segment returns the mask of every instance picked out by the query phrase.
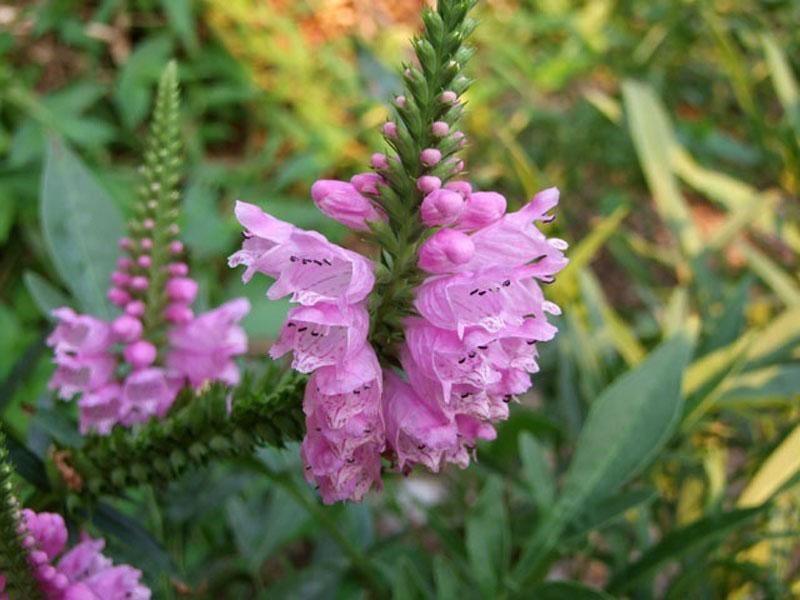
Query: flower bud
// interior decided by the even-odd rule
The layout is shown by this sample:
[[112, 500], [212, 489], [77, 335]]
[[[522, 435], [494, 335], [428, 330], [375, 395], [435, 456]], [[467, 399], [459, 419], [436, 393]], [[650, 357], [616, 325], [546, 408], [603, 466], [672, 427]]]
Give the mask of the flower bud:
[[183, 244], [179, 241], [175, 241], [171, 242], [169, 246], [169, 250], [174, 254], [178, 254], [182, 253], [184, 248]]
[[118, 243], [119, 247], [122, 249], [127, 250], [131, 248], [132, 248], [133, 244], [132, 240], [128, 238], [121, 238]]
[[397, 126], [394, 122], [390, 121], [384, 124], [382, 130], [384, 135], [388, 137], [392, 138], [396, 137], [397, 133]]
[[152, 258], [148, 255], [142, 255], [138, 257], [137, 262], [138, 265], [143, 268], [146, 269], [150, 268], [152, 264]]
[[142, 224], [144, 229], [151, 230], [155, 227], [155, 223], [153, 219], [149, 218], [145, 219]]
[[403, 108], [406, 106], [407, 102], [406, 97], [402, 95], [395, 97], [395, 103], [397, 107]]
[[126, 304], [125, 309], [126, 314], [137, 317], [140, 317], [144, 315], [146, 308], [145, 303], [139, 300], [135, 300]]
[[468, 200], [470, 198], [472, 191], [472, 187], [470, 183], [466, 181], [450, 181], [445, 187], [446, 189], [451, 190], [460, 194], [464, 198]]
[[373, 168], [383, 170], [388, 169], [389, 165], [387, 157], [381, 153], [374, 153], [371, 158], [371, 162], [370, 163]]
[[117, 340], [128, 343], [132, 342], [140, 338], [143, 330], [143, 326], [140, 320], [127, 314], [125, 314], [116, 318], [111, 325], [112, 332]]
[[108, 300], [116, 306], [121, 307], [125, 305], [129, 302], [131, 298], [129, 293], [122, 289], [114, 287], [108, 291], [107, 296]]
[[443, 273], [452, 271], [459, 265], [469, 262], [474, 255], [475, 251], [474, 243], [466, 233], [447, 228], [440, 230], [423, 243], [420, 249], [418, 264], [420, 268], [430, 273]]
[[117, 268], [123, 271], [130, 269], [131, 266], [133, 266], [133, 263], [130, 258], [122, 257], [117, 260]]
[[426, 194], [428, 194], [440, 188], [441, 188], [441, 179], [435, 176], [425, 175], [418, 178], [416, 184], [417, 189]]
[[420, 210], [422, 220], [427, 226], [447, 225], [457, 222], [465, 207], [465, 199], [457, 193], [446, 189], [438, 189], [428, 194], [423, 201]]
[[445, 104], [452, 104], [456, 102], [458, 97], [456, 93], [452, 91], [448, 90], [442, 93], [440, 97], [440, 101]]
[[146, 290], [149, 286], [149, 278], [142, 276], [136, 276], [131, 279], [130, 284], [130, 288], [135, 290], [140, 291]]
[[176, 324], [182, 324], [190, 322], [194, 316], [192, 309], [184, 304], [180, 303], [173, 303], [167, 307], [164, 313], [164, 317], [169, 321]]
[[152, 249], [153, 247], [153, 240], [149, 238], [142, 238], [139, 243], [142, 250], [148, 251]]
[[379, 194], [379, 186], [386, 184], [384, 179], [380, 174], [369, 172], [358, 174], [353, 176], [350, 181], [357, 191], [363, 194], [370, 194], [375, 195]]
[[136, 370], [150, 366], [156, 359], [157, 351], [154, 345], [144, 340], [140, 340], [129, 345], [124, 349], [123, 354], [126, 361]]
[[437, 137], [444, 137], [448, 134], [450, 129], [449, 124], [443, 121], [437, 121], [433, 123], [431, 130], [433, 135]]
[[321, 212], [327, 216], [355, 230], [368, 231], [367, 221], [376, 221], [381, 220], [381, 216], [370, 199], [360, 194], [351, 183], [333, 180], [319, 180], [313, 184], [311, 191], [312, 198]]
[[421, 152], [420, 157], [421, 162], [426, 166], [434, 166], [441, 160], [442, 156], [441, 152], [437, 149], [433, 148], [427, 148]]
[[179, 263], [171, 263], [168, 267], [168, 272], [171, 276], [176, 277], [180, 277], [188, 275], [189, 269], [186, 263], [177, 262]]
[[456, 227], [461, 230], [470, 230], [479, 229], [493, 223], [499, 219], [505, 214], [507, 203], [505, 198], [501, 194], [494, 192], [474, 192], [469, 197], [465, 209], [456, 224]]
[[167, 294], [170, 299], [188, 304], [192, 303], [196, 297], [198, 289], [198, 285], [193, 279], [184, 277], [185, 278], [174, 278], [168, 281], [166, 287]]
[[111, 275], [111, 280], [114, 285], [120, 287], [124, 287], [129, 283], [131, 278], [129, 274], [124, 272], [118, 271], [114, 271]]

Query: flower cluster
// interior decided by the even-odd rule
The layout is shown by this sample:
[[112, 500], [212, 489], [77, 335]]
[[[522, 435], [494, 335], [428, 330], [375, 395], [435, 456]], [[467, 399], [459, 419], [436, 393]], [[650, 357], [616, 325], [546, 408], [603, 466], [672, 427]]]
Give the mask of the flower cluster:
[[[108, 296], [124, 313], [109, 323], [92, 316], [79, 314], [65, 306], [54, 311], [58, 324], [46, 342], [54, 349], [54, 358], [57, 368], [49, 384], [65, 401], [79, 393], [80, 423], [82, 434], [91, 430], [107, 435], [115, 424], [130, 426], [167, 413], [179, 392], [187, 383], [197, 388], [210, 381], [221, 381], [233, 385], [239, 381], [239, 373], [233, 358], [247, 350], [247, 338], [237, 323], [250, 311], [247, 299], [237, 299], [196, 317], [191, 308], [197, 292], [197, 283], [189, 277], [187, 264], [179, 259], [184, 249], [177, 239], [167, 245], [174, 260], [160, 268], [169, 275], [154, 296], [149, 296], [151, 282], [159, 280], [149, 253], [153, 246], [149, 236], [138, 240], [123, 239], [120, 244], [129, 254], [119, 259], [118, 268], [111, 276], [113, 284]], [[166, 326], [153, 332], [148, 340], [145, 324], [148, 307], [162, 302], [162, 296], [168, 300], [161, 316]], [[147, 218], [143, 224], [145, 230], [151, 229], [151, 223]], [[166, 332], [166, 343], [158, 345], [157, 339], [164, 337]]]
[[429, 274], [417, 289], [414, 305], [419, 316], [407, 318], [404, 324], [404, 341], [398, 354], [407, 380], [388, 373], [384, 409], [388, 443], [393, 448], [400, 468], [407, 469], [419, 462], [435, 472], [447, 461], [465, 467], [469, 461], [469, 452], [478, 439], [494, 439], [492, 423], [507, 418], [509, 402], [532, 387], [530, 375], [538, 371], [536, 343], [553, 339], [557, 329], [546, 321], [546, 313], [560, 314], [558, 306], [545, 300], [538, 282], [552, 283], [554, 275], [567, 264], [563, 252], [567, 244], [558, 238], [547, 239], [536, 227], [536, 221], [550, 221], [548, 213], [558, 202], [558, 190], [550, 189], [539, 193], [521, 211], [505, 214], [506, 200], [495, 192], [473, 192], [467, 182], [455, 181], [426, 195], [420, 208], [421, 218], [427, 225], [442, 226], [419, 247], [418, 267]]
[[[238, 201], [235, 212], [245, 231], [242, 249], [230, 257], [229, 266], [245, 265], [244, 280], [248, 282], [257, 271], [276, 279], [266, 294], [271, 299], [288, 296], [298, 305], [290, 310], [277, 341], [269, 351], [274, 359], [291, 351], [293, 369], [310, 374], [303, 405], [307, 427], [302, 452], [307, 465], [307, 477], [318, 482], [323, 497], [327, 503], [348, 498], [360, 499], [380, 478], [380, 455], [384, 447], [384, 433], [380, 410], [382, 387], [381, 370], [374, 350], [367, 341], [369, 322], [366, 300], [375, 282], [372, 263], [361, 255], [332, 244], [321, 234], [302, 230], [268, 215], [255, 205]], [[312, 192], [323, 212], [338, 215], [357, 228], [366, 227], [366, 219], [380, 218], [377, 212], [352, 184], [319, 181]]]
[[[52, 513], [37, 513], [26, 509], [22, 511], [21, 530], [24, 545], [28, 553], [28, 560], [47, 600], [150, 600], [151, 591], [140, 582], [141, 571], [126, 565], [113, 565], [112, 561], [101, 553], [105, 542], [101, 539], [93, 539], [84, 534], [78, 544], [65, 552], [68, 533], [63, 519], [60, 515]], [[8, 596], [4, 594], [5, 578], [0, 573], [0, 600], [8, 600]]]

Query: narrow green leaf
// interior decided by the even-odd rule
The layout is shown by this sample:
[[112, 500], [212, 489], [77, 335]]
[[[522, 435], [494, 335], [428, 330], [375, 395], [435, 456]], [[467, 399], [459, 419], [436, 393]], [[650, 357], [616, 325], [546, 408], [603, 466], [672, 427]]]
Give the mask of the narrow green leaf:
[[555, 494], [555, 483], [552, 471], [548, 465], [542, 449], [534, 436], [528, 432], [522, 432], [519, 437], [519, 452], [522, 463], [522, 474], [528, 485], [536, 507], [542, 512], [551, 507]]
[[52, 138], [48, 146], [41, 192], [41, 221], [48, 250], [59, 275], [77, 300], [81, 310], [102, 317], [108, 317], [110, 313], [105, 294], [116, 260], [116, 242], [123, 232], [123, 222], [120, 212], [111, 198], [77, 157], [62, 143]]
[[785, 272], [767, 256], [748, 243], [743, 243], [742, 247], [746, 260], [752, 269], [775, 293], [788, 307], [800, 306], [800, 286], [789, 274]]
[[534, 598], [537, 600], [614, 600], [611, 596], [602, 591], [584, 585], [578, 582], [571, 581], [546, 582], [531, 589], [528, 598]]
[[675, 145], [674, 136], [666, 111], [649, 86], [633, 80], [626, 80], [623, 84], [623, 97], [630, 130], [644, 173], [654, 197], [657, 209], [668, 226], [674, 232], [687, 256], [694, 256], [699, 252], [702, 246], [699, 235], [691, 218], [686, 201], [681, 192], [677, 180], [670, 167], [669, 148]]
[[503, 494], [503, 481], [496, 477], [490, 477], [484, 487], [476, 504], [468, 515], [466, 523], [466, 547], [473, 575], [484, 597], [496, 597], [498, 583], [505, 572], [509, 554], [510, 532]]
[[611, 592], [617, 594], [651, 574], [667, 561], [677, 559], [690, 551], [724, 537], [736, 528], [745, 524], [765, 508], [765, 504], [754, 508], [740, 509], [722, 513], [713, 514], [694, 522], [687, 526], [670, 532], [654, 546], [646, 551], [643, 556], [614, 575], [607, 588]]
[[764, 47], [768, 68], [779, 99], [787, 115], [787, 119], [795, 131], [795, 135], [800, 143], [800, 87], [792, 71], [788, 58], [772, 34], [764, 33], [762, 37], [762, 43]]
[[459, 581], [455, 573], [453, 568], [443, 556], [436, 554], [434, 558], [433, 566], [437, 600], [448, 600], [458, 597], [460, 586]]

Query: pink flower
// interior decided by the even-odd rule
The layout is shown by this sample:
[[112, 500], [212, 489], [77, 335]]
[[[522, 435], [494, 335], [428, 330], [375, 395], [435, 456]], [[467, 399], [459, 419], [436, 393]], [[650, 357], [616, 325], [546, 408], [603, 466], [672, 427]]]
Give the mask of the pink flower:
[[53, 513], [36, 513], [28, 509], [22, 509], [22, 521], [27, 531], [35, 540], [36, 548], [44, 552], [48, 560], [52, 560], [64, 550], [68, 535], [65, 523], [61, 515]]
[[112, 429], [120, 420], [120, 405], [121, 387], [116, 383], [111, 383], [96, 390], [83, 394], [78, 402], [80, 417], [80, 431], [84, 435], [93, 430], [100, 435], [108, 435]]
[[107, 384], [112, 378], [117, 365], [116, 359], [109, 354], [104, 354], [92, 356], [75, 355], [56, 353], [54, 360], [57, 367], [48, 385], [49, 389], [58, 390], [58, 396], [64, 400], [68, 400], [78, 393], [90, 392]]
[[104, 353], [112, 343], [111, 332], [108, 324], [91, 316], [76, 314], [71, 308], [63, 307], [55, 310], [51, 313], [59, 320], [54, 332], [47, 338], [47, 346], [54, 347], [57, 352], [65, 352], [86, 355], [95, 355]]
[[369, 315], [362, 305], [352, 305], [344, 307], [322, 303], [311, 306], [302, 306], [290, 310], [285, 324], [278, 340], [269, 351], [271, 357], [276, 359], [290, 351], [294, 354], [292, 367], [300, 372], [309, 373], [323, 366], [340, 364], [344, 362], [364, 345], [369, 326]]
[[259, 260], [265, 253], [288, 240], [295, 227], [290, 224], [275, 218], [262, 211], [258, 206], [237, 200], [235, 210], [236, 217], [245, 229], [244, 234], [245, 239], [241, 250], [229, 257], [228, 263], [230, 267], [235, 267], [241, 264], [247, 266], [242, 278], [245, 282], [249, 281], [255, 272], [259, 270], [257, 265]]
[[367, 221], [379, 221], [383, 219], [381, 214], [370, 199], [360, 194], [352, 183], [333, 180], [319, 180], [312, 185], [311, 192], [312, 198], [321, 212], [327, 216], [355, 230], [362, 231], [370, 231]]
[[385, 375], [385, 392], [383, 398], [383, 411], [386, 427], [387, 444], [395, 451], [400, 469], [409, 469], [416, 463], [422, 464], [434, 472], [438, 472], [443, 462], [456, 457], [460, 449], [458, 437], [458, 429], [453, 419], [446, 414], [437, 403], [430, 398], [423, 398], [407, 383], [401, 380], [394, 372], [386, 370]]
[[459, 194], [445, 188], [443, 189], [437, 189], [426, 195], [421, 205], [420, 210], [421, 219], [424, 224], [429, 226], [446, 225], [456, 223], [465, 209], [465, 199]]
[[167, 413], [183, 383], [182, 378], [159, 367], [153, 367], [131, 373], [124, 382], [120, 399], [120, 422], [127, 426], [144, 422], [153, 416], [163, 417]]
[[521, 325], [526, 315], [537, 311], [541, 313], [542, 295], [537, 285], [527, 277], [526, 269], [507, 270], [499, 266], [476, 273], [463, 273], [429, 278], [417, 290], [415, 306], [420, 314], [438, 328], [455, 330], [461, 338], [466, 328], [473, 326], [481, 327], [490, 332], [497, 332], [504, 328]]
[[475, 245], [468, 235], [452, 229], [444, 228], [433, 234], [429, 239], [424, 242], [419, 251], [418, 267], [430, 273], [446, 273], [455, 271], [458, 266], [469, 262], [475, 254]]
[[191, 304], [196, 298], [198, 290], [198, 283], [189, 277], [176, 277], [169, 280], [166, 285], [166, 289], [167, 295], [171, 300]]
[[84, 535], [81, 542], [63, 556], [58, 564], [58, 570], [69, 579], [70, 585], [65, 594], [64, 599], [83, 600], [150, 600], [150, 591], [140, 583], [141, 572], [126, 565], [114, 566], [111, 560], [101, 553], [105, 543], [103, 539], [93, 539]]
[[369, 346], [364, 346], [356, 355], [339, 366], [325, 366], [314, 372], [307, 385], [304, 402], [307, 432], [302, 447], [302, 456], [305, 463], [307, 479], [318, 483], [324, 502], [330, 503], [345, 499], [358, 500], [373, 486], [380, 488], [380, 455], [385, 443], [380, 407], [382, 380], [380, 368], [374, 352]]
[[291, 293], [291, 301], [306, 305], [312, 305], [318, 302], [328, 302], [343, 305], [356, 303], [366, 298], [375, 283], [371, 262], [360, 254], [345, 249], [331, 243], [319, 233], [298, 230], [290, 236], [290, 240], [263, 256], [259, 263], [259, 269], [278, 278], [266, 295], [273, 301]]
[[199, 387], [208, 381], [221, 381], [230, 385], [236, 385], [240, 380], [239, 370], [232, 358], [246, 352], [248, 346], [246, 334], [239, 324], [240, 320], [250, 311], [250, 304], [248, 300], [241, 298], [226, 303], [215, 309], [202, 314], [187, 323], [174, 327], [169, 334], [170, 350], [166, 358], [167, 367], [186, 377], [193, 387]]

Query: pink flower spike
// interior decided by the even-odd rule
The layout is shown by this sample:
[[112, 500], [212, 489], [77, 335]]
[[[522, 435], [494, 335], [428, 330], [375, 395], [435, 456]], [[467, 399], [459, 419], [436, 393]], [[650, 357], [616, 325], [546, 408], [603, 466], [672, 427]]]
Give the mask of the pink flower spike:
[[397, 136], [397, 126], [395, 122], [389, 121], [384, 124], [382, 130], [383, 134], [388, 137], [393, 138]]
[[457, 94], [452, 91], [448, 90], [443, 92], [440, 96], [440, 101], [445, 104], [452, 104], [456, 102], [458, 98]]
[[150, 218], [146, 218], [142, 223], [143, 228], [148, 230], [152, 230], [155, 226], [155, 221]]
[[118, 243], [119, 248], [126, 250], [128, 250], [132, 248], [133, 247], [133, 243], [131, 239], [127, 238], [121, 238]]
[[144, 340], [139, 340], [127, 346], [124, 350], [123, 354], [126, 361], [136, 370], [140, 370], [153, 364], [157, 355], [157, 351], [154, 345]]
[[168, 272], [171, 276], [176, 277], [183, 277], [188, 275], [189, 269], [188, 264], [179, 262], [177, 263], [171, 263], [168, 267]]
[[505, 214], [507, 205], [506, 199], [500, 194], [495, 192], [474, 192], [469, 197], [465, 209], [459, 220], [455, 225], [457, 229], [468, 230], [480, 229], [497, 221]]
[[247, 335], [238, 324], [250, 310], [250, 304], [247, 299], [239, 298], [173, 328], [169, 333], [170, 351], [166, 358], [167, 367], [187, 378], [192, 386], [197, 388], [210, 381], [221, 381], [230, 385], [239, 384], [240, 374], [233, 358], [246, 352], [248, 347]]
[[111, 280], [114, 285], [118, 287], [122, 287], [126, 286], [130, 282], [131, 276], [127, 273], [119, 271], [114, 271], [111, 275]]
[[126, 291], [120, 288], [115, 287], [108, 290], [107, 297], [110, 302], [116, 306], [121, 307], [126, 305], [131, 299], [130, 294]]
[[141, 249], [145, 251], [150, 251], [153, 247], [153, 240], [149, 238], [144, 238], [140, 240], [139, 244]]
[[136, 317], [140, 317], [144, 315], [146, 307], [143, 301], [135, 300], [130, 302], [125, 305], [125, 310], [126, 314]]
[[457, 222], [465, 208], [465, 202], [463, 197], [457, 193], [446, 189], [437, 189], [427, 195], [422, 202], [420, 209], [420, 213], [423, 223], [429, 226], [447, 225], [452, 224]]
[[434, 191], [441, 188], [442, 183], [440, 178], [435, 176], [425, 175], [418, 178], [416, 184], [417, 189], [425, 194], [429, 194]]
[[433, 148], [427, 148], [422, 151], [420, 155], [420, 160], [423, 165], [430, 167], [435, 165], [439, 163], [442, 157], [441, 151], [437, 149]]
[[380, 170], [385, 170], [389, 168], [388, 158], [382, 153], [374, 153], [371, 158], [370, 164], [374, 168]]
[[164, 313], [164, 317], [169, 321], [176, 324], [184, 324], [189, 322], [194, 318], [194, 314], [191, 308], [180, 302], [169, 304]]
[[117, 340], [126, 343], [130, 343], [140, 338], [143, 330], [143, 326], [140, 320], [127, 314], [125, 314], [116, 318], [112, 323], [111, 328], [114, 335]]
[[450, 128], [449, 124], [443, 121], [437, 121], [433, 123], [431, 130], [433, 135], [441, 138], [446, 136], [449, 132]]
[[423, 243], [420, 249], [418, 264], [421, 269], [430, 273], [444, 273], [451, 272], [459, 265], [469, 262], [475, 254], [475, 247], [469, 236], [461, 232], [447, 228], [440, 230]]
[[357, 191], [363, 194], [377, 195], [380, 193], [379, 186], [386, 183], [384, 179], [380, 174], [369, 172], [355, 175], [351, 178], [350, 182]]
[[182, 253], [184, 249], [182, 242], [176, 240], [170, 243], [169, 248], [170, 252], [177, 255]]
[[361, 195], [351, 183], [334, 180], [319, 180], [313, 184], [311, 191], [312, 198], [321, 212], [327, 216], [355, 230], [362, 231], [369, 231], [368, 221], [377, 221], [382, 220], [382, 216], [369, 198]]
[[148, 255], [142, 255], [137, 258], [137, 263], [141, 268], [148, 269], [152, 266], [152, 258]]
[[198, 290], [198, 286], [197, 282], [190, 278], [174, 278], [167, 281], [166, 290], [168, 296], [171, 300], [190, 304], [195, 300]]
[[136, 276], [131, 279], [130, 288], [137, 291], [142, 291], [146, 290], [149, 286], [149, 278], [142, 276]]

